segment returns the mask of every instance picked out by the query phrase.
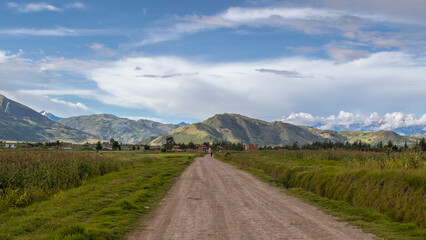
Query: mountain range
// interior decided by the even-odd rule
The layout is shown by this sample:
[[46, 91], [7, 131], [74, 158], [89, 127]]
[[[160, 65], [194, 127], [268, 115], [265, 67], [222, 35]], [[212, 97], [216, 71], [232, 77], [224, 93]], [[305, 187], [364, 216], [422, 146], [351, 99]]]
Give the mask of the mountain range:
[[234, 143], [240, 142], [247, 143], [256, 143], [260, 145], [290, 145], [296, 142], [300, 145], [317, 141], [321, 142], [326, 141], [354, 142], [358, 140], [375, 145], [381, 141], [385, 144], [390, 140], [395, 144], [402, 145], [406, 142], [413, 145], [419, 138], [414, 136], [402, 136], [395, 133], [396, 132], [382, 130], [377, 132], [347, 131], [322, 130], [310, 127], [297, 126], [279, 121], [267, 122], [251, 118], [237, 114], [219, 114], [200, 123], [191, 124], [191, 125], [178, 128], [165, 135], [159, 137], [150, 142], [151, 145], [159, 145], [163, 144], [168, 136], [172, 136], [177, 143], [187, 143], [191, 142], [198, 144], [205, 142], [217, 142], [226, 141]]
[[88, 133], [64, 126], [62, 124], [55, 122], [35, 111], [21, 104], [9, 99], [2, 95], [0, 95], [0, 139], [5, 140], [21, 141], [40, 142], [54, 141], [59, 140], [69, 142], [82, 142], [94, 138], [94, 136]]
[[[79, 143], [90, 141], [104, 140], [108, 141], [112, 138], [124, 143], [130, 143], [159, 145], [165, 142], [167, 136], [172, 136], [177, 143], [187, 143], [192, 142], [198, 144], [206, 142], [218, 142], [225, 141], [235, 143], [241, 142], [246, 143], [256, 143], [260, 145], [290, 145], [296, 142], [300, 145], [316, 141], [322, 142], [327, 141], [353, 142], [359, 140], [372, 144], [376, 144], [381, 141], [385, 144], [389, 141], [402, 146], [405, 142], [413, 144], [425, 135], [411, 135], [403, 136], [391, 131], [382, 130], [377, 132], [361, 131], [347, 131], [321, 130], [316, 128], [294, 125], [280, 121], [268, 122], [236, 114], [218, 114], [202, 122], [189, 125], [185, 123], [175, 124], [166, 124], [142, 119], [137, 121], [119, 117], [109, 114], [99, 114], [66, 118], [61, 119], [44, 111], [39, 113], [0, 94], [0, 140], [6, 140], [36, 142], [56, 141], [56, 140]], [[56, 123], [50, 119], [57, 119]]]
[[127, 143], [138, 143], [147, 138], [155, 136], [156, 137], [167, 133], [185, 124], [186, 123], [174, 124], [165, 124], [149, 120], [141, 119], [136, 121], [125, 118], [121, 118], [110, 114], [95, 114], [95, 115], [71, 117], [62, 119], [57, 122], [65, 126], [83, 131], [91, 134], [100, 139], [109, 141], [112, 137], [117, 141]]
[[[367, 131], [370, 132], [374, 132], [381, 128], [384, 124], [381, 122], [377, 122], [369, 125], [359, 124], [340, 125], [334, 126], [330, 129], [341, 132], [339, 131], [359, 131], [363, 132]], [[395, 128], [391, 131], [404, 135], [426, 134], [426, 126], [422, 125], [413, 125], [415, 126], [399, 127]], [[322, 129], [326, 128], [327, 125], [318, 123], [319, 124], [312, 125], [313, 128], [317, 128]]]
[[175, 129], [166, 135], [158, 137], [151, 142], [151, 145], [159, 145], [165, 142], [166, 136], [172, 136], [176, 142], [188, 143], [191, 142], [198, 144], [205, 142], [215, 142], [226, 141], [235, 143], [239, 142], [250, 143], [257, 143], [261, 145], [267, 145], [292, 144], [296, 142], [303, 144], [314, 141], [325, 141], [326, 139], [320, 136], [316, 135], [302, 127], [297, 126], [277, 121], [275, 122], [267, 122], [251, 118], [237, 114], [218, 114], [200, 123], [197, 123]]

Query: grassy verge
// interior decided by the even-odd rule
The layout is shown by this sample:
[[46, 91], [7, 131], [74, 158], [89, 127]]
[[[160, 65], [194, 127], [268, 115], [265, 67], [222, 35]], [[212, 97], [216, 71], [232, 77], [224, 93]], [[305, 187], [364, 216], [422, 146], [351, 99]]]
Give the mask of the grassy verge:
[[[324, 211], [352, 224], [361, 227], [364, 231], [372, 233], [384, 239], [426, 239], [426, 230], [413, 223], [404, 223], [398, 222], [387, 215], [379, 212], [374, 208], [362, 206], [356, 206], [344, 200], [336, 200], [321, 196], [313, 191], [296, 186], [288, 184], [291, 177], [287, 178], [282, 166], [274, 165], [270, 155], [261, 155], [237, 153], [232, 157], [221, 154], [216, 154], [216, 158], [249, 172], [260, 179], [274, 186], [283, 188], [287, 194], [297, 197], [313, 205], [318, 207]], [[292, 165], [293, 174], [298, 171], [294, 169], [301, 168], [302, 173], [319, 170], [318, 168], [333, 166], [337, 168], [347, 168], [344, 163], [338, 162], [332, 162], [306, 159], [298, 161], [299, 160], [289, 160], [289, 164]], [[263, 164], [256, 164], [254, 158], [261, 159]], [[310, 181], [317, 181], [319, 180], [311, 177]], [[240, 161], [244, 159], [247, 161]]]
[[126, 233], [138, 226], [141, 220], [146, 218], [172, 185], [175, 178], [192, 162], [194, 155], [181, 154], [146, 155], [135, 153], [120, 153], [107, 153], [111, 157], [131, 163], [131, 166], [126, 169], [90, 179], [79, 187], [59, 192], [46, 201], [35, 202], [27, 207], [17, 208], [0, 214], [0, 239], [122, 239]]

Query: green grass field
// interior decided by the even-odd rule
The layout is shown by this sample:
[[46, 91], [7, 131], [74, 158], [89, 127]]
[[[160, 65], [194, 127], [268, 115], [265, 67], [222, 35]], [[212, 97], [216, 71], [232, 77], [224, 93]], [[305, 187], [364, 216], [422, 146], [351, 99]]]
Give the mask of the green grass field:
[[347, 221], [379, 236], [386, 239], [426, 239], [425, 221], [426, 213], [425, 197], [426, 193], [426, 173], [425, 156], [418, 152], [397, 153], [393, 154], [385, 153], [371, 153], [348, 151], [307, 151], [263, 152], [253, 153], [217, 153], [216, 157], [250, 172], [261, 179], [271, 184], [285, 188], [288, 194], [295, 196]]
[[42, 198], [35, 200], [27, 206], [14, 206], [0, 213], [0, 239], [122, 239], [128, 232], [137, 227], [146, 219], [171, 186], [176, 178], [194, 159], [194, 154], [162, 154], [150, 155], [137, 152], [108, 152], [87, 161], [111, 161], [120, 166], [113, 171], [100, 175], [87, 176], [76, 186], [68, 186], [67, 188], [51, 191], [52, 195], [46, 195]]

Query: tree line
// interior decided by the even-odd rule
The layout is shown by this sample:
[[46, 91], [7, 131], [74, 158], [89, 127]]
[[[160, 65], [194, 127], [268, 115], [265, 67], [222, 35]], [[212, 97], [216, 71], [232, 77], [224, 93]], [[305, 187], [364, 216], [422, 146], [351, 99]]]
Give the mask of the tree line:
[[385, 144], [381, 141], [374, 145], [357, 140], [352, 143], [348, 141], [344, 142], [334, 142], [330, 140], [322, 142], [317, 141], [310, 143], [305, 144], [301, 146], [296, 142], [291, 145], [287, 145], [282, 147], [276, 146], [264, 146], [258, 149], [261, 150], [276, 150], [280, 149], [295, 150], [315, 150], [338, 149], [354, 150], [365, 151], [385, 151], [389, 150], [394, 151], [401, 151], [405, 149], [418, 149], [426, 152], [426, 141], [424, 137], [419, 141], [418, 141], [411, 147], [409, 147], [406, 141], [403, 146], [399, 146], [390, 141]]

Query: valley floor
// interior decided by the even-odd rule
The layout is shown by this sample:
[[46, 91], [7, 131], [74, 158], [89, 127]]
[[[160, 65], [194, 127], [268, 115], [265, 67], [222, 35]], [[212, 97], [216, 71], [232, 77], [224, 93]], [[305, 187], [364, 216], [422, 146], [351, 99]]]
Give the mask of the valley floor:
[[230, 165], [207, 156], [195, 160], [178, 179], [172, 189], [161, 203], [156, 215], [137, 231], [129, 235], [129, 239], [281, 239], [374, 239], [373, 235], [364, 233], [360, 230], [338, 221], [334, 218], [321, 212], [314, 207], [305, 203], [300, 200], [285, 194], [281, 191]]

